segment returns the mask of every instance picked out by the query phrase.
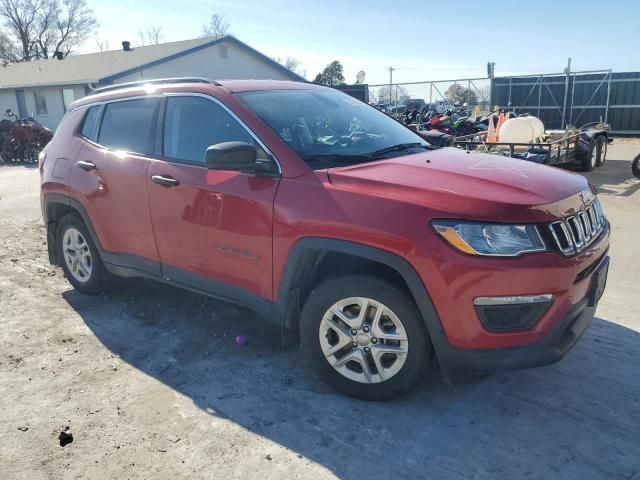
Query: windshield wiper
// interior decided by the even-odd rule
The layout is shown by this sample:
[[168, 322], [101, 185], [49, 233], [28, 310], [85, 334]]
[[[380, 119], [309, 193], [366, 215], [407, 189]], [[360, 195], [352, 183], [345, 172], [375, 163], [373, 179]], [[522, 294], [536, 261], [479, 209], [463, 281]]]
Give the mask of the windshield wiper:
[[378, 157], [388, 153], [407, 150], [407, 149], [419, 147], [427, 149], [431, 149], [431, 146], [423, 143], [417, 142], [412, 143], [407, 143], [399, 144], [391, 146], [375, 151], [370, 154], [372, 158]]

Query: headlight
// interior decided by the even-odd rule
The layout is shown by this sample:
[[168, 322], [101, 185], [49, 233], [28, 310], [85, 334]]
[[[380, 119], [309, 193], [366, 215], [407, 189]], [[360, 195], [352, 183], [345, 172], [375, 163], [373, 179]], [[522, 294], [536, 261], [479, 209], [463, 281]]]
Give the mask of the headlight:
[[452, 220], [433, 220], [432, 224], [436, 231], [451, 245], [462, 252], [473, 255], [502, 256], [515, 256], [528, 252], [537, 252], [546, 250], [544, 243], [535, 225], [516, 225], [483, 223]]

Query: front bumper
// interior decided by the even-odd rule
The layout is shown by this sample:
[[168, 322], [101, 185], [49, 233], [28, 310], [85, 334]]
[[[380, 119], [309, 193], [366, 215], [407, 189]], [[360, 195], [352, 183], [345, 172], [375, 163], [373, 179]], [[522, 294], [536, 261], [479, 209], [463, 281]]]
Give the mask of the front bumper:
[[439, 353], [439, 362], [446, 367], [447, 373], [451, 375], [466, 373], [483, 374], [548, 365], [559, 361], [567, 354], [590, 325], [596, 310], [596, 306], [588, 306], [588, 301], [586, 297], [575, 309], [560, 322], [548, 336], [541, 341], [531, 345], [501, 349], [479, 350], [462, 349], [449, 347], [442, 348]]
[[440, 363], [446, 370], [447, 376], [454, 376], [461, 373], [470, 374], [482, 374], [548, 365], [561, 360], [574, 346], [590, 325], [595, 313], [598, 300], [604, 289], [604, 283], [600, 284], [595, 280], [601, 275], [605, 276], [602, 282], [606, 282], [606, 276], [610, 257], [606, 256], [600, 262], [592, 277], [592, 285], [588, 294], [569, 311], [542, 340], [532, 344], [516, 347], [492, 349], [465, 349], [442, 345], [438, 354]]

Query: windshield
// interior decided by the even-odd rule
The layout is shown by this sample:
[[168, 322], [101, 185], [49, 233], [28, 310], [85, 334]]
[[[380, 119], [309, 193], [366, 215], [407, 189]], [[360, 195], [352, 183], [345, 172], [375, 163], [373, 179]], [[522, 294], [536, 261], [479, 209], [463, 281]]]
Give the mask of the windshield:
[[252, 110], [314, 169], [331, 167], [370, 161], [397, 155], [420, 152], [429, 147], [427, 142], [407, 128], [376, 109], [341, 92], [328, 90], [272, 90], [270, 91], [244, 92], [237, 95]]

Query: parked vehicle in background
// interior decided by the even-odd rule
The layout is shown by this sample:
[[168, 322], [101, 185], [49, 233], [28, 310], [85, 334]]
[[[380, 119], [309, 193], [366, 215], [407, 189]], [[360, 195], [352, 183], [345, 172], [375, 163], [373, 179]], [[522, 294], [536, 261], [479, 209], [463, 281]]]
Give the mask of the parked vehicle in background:
[[3, 119], [0, 123], [0, 161], [7, 163], [9, 162], [36, 163], [40, 152], [53, 137], [51, 130], [41, 124], [31, 117], [23, 119], [19, 119], [17, 115], [10, 109], [6, 109], [5, 115], [10, 119]]
[[482, 151], [547, 165], [557, 165], [577, 162], [583, 171], [591, 171], [605, 163], [608, 147], [608, 143], [612, 141], [609, 124], [597, 123], [586, 125], [580, 128], [569, 127], [565, 130], [550, 130], [546, 131], [542, 142], [520, 143], [498, 141], [494, 142], [487, 142], [487, 131], [457, 137], [454, 143], [456, 147], [469, 151]]
[[335, 390], [363, 399], [390, 399], [404, 394], [418, 383], [429, 366], [437, 362], [444, 377], [550, 364], [565, 356], [589, 326], [607, 281], [609, 226], [594, 190], [583, 177], [561, 170], [493, 155], [470, 155], [456, 148], [435, 148], [406, 126], [373, 108], [334, 89], [296, 82], [171, 79], [105, 89], [71, 104], [68, 115], [40, 157], [42, 214], [46, 225], [50, 262], [62, 266], [69, 283], [87, 295], [102, 292], [112, 276], [142, 276], [239, 303], [299, 334], [305, 358], [316, 374]]

